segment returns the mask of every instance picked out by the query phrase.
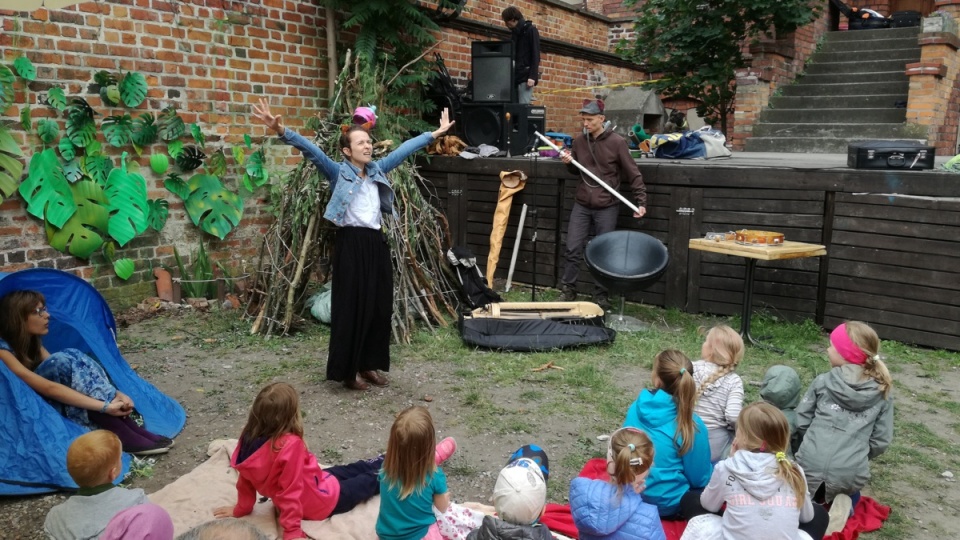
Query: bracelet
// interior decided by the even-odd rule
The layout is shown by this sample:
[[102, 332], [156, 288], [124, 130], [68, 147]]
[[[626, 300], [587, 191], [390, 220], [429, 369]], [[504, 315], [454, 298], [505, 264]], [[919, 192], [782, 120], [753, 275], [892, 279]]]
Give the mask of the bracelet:
[[103, 405], [100, 410], [101, 413], [105, 413], [107, 410], [109, 406], [109, 402], [105, 400]]

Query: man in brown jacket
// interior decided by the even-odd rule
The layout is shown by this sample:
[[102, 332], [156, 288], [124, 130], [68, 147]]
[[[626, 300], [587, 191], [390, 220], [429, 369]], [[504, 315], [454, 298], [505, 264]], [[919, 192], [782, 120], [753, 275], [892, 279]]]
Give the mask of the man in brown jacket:
[[[629, 152], [626, 142], [621, 136], [605, 128], [604, 104], [602, 100], [586, 100], [580, 112], [583, 125], [583, 134], [574, 139], [571, 152], [562, 152], [561, 159], [574, 174], [580, 173], [580, 181], [577, 187], [574, 205], [569, 220], [566, 238], [565, 261], [560, 283], [562, 301], [575, 301], [577, 297], [576, 286], [585, 246], [592, 229], [595, 236], [615, 230], [619, 207], [619, 200], [602, 186], [584, 174], [571, 163], [574, 159], [614, 189], [619, 189], [621, 183], [630, 185], [639, 210], [633, 217], [642, 218], [646, 211], [646, 192], [641, 173]], [[606, 310], [610, 308], [607, 289], [596, 283], [593, 301]]]

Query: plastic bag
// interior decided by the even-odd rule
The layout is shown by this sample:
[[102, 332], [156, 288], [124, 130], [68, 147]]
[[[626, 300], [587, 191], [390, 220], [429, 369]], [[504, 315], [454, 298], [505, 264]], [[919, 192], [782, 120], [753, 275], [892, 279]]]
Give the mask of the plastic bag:
[[327, 324], [331, 324], [331, 316], [332, 282], [324, 285], [323, 289], [308, 298], [306, 305], [310, 307], [311, 315], [322, 323]]

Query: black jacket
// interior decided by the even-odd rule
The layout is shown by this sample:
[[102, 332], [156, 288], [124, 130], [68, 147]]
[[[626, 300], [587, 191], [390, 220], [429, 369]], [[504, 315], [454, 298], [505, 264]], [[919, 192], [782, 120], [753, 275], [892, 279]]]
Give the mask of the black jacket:
[[513, 45], [515, 62], [514, 67], [514, 83], [519, 84], [533, 78], [535, 82], [539, 81], [540, 47], [539, 32], [532, 22], [523, 19], [512, 31], [511, 38]]

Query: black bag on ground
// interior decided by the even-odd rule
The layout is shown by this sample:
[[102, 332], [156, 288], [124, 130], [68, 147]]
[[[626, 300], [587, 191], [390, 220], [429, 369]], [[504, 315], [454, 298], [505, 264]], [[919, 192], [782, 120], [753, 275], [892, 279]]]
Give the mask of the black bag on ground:
[[612, 343], [615, 339], [616, 331], [605, 326], [602, 317], [579, 317], [544, 319], [518, 319], [474, 318], [461, 314], [459, 322], [460, 332], [462, 340], [469, 345], [496, 350], [525, 352], [544, 351], [581, 346]]
[[453, 266], [457, 274], [463, 298], [471, 308], [478, 308], [496, 302], [501, 302], [502, 298], [494, 291], [487, 286], [484, 276], [476, 263], [476, 256], [466, 247], [454, 247], [447, 251], [447, 258]]

